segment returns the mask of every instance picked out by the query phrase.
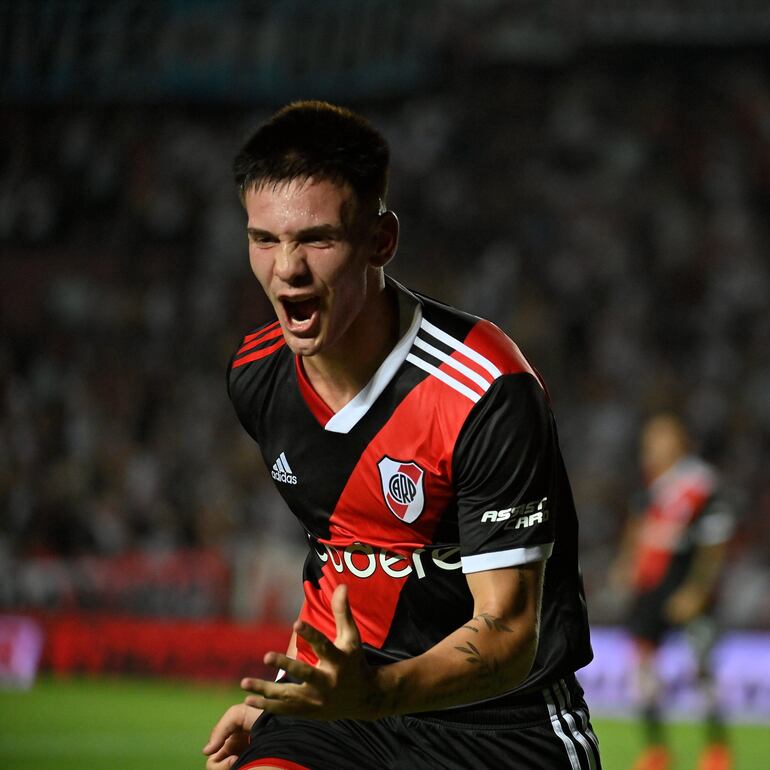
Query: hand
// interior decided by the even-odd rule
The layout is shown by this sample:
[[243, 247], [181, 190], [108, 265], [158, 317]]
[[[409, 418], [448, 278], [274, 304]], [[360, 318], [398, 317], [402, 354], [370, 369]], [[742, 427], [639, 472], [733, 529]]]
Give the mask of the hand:
[[213, 728], [208, 742], [203, 748], [203, 753], [207, 755], [206, 770], [229, 770], [248, 745], [249, 734], [254, 723], [261, 713], [259, 709], [243, 704], [237, 704], [229, 708]]
[[689, 623], [703, 612], [708, 596], [702, 591], [695, 587], [685, 585], [672, 594], [665, 606], [665, 614], [668, 620], [677, 625]]
[[316, 665], [312, 666], [275, 652], [268, 652], [263, 659], [266, 665], [284, 670], [300, 684], [273, 682], [252, 678], [242, 680], [241, 687], [253, 694], [245, 698], [245, 704], [276, 714], [289, 715], [313, 719], [333, 720], [346, 718], [373, 719], [382, 716], [383, 698], [376, 683], [375, 670], [366, 663], [361, 645], [360, 635], [349, 607], [346, 586], [340, 585], [335, 589], [331, 603], [336, 625], [336, 637], [333, 643], [310, 624], [298, 620], [294, 625], [294, 631], [310, 644], [318, 658]]

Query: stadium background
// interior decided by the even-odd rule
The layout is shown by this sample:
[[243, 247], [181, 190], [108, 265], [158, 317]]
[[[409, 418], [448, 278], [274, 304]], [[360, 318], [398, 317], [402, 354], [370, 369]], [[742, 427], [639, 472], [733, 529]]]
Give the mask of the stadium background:
[[[296, 611], [303, 541], [225, 398], [224, 365], [241, 335], [269, 312], [248, 270], [243, 220], [230, 177], [231, 158], [253, 125], [291, 98], [322, 97], [359, 109], [383, 129], [394, 149], [390, 203], [402, 221], [402, 243], [391, 273], [407, 285], [493, 319], [516, 339], [548, 381], [581, 519], [582, 563], [592, 618], [612, 666], [589, 677], [611, 715], [628, 711], [629, 660], [614, 630], [625, 608], [606, 577], [637, 480], [635, 448], [639, 422], [652, 408], [674, 408], [692, 421], [706, 455], [723, 470], [741, 514], [722, 591], [721, 617], [735, 647], [726, 651], [736, 721], [770, 721], [770, 439], [770, 12], [764, 2], [520, 2], [476, 1], [110, 2], [0, 2], [0, 573], [0, 673], [9, 686], [25, 683], [42, 641], [41, 679], [29, 690], [0, 693], [0, 764], [7, 769], [55, 759], [81, 768], [126, 760], [125, 767], [172, 767], [171, 745], [189, 766], [213, 719], [237, 692], [208, 687], [256, 670], [263, 649], [280, 644]], [[689, 716], [688, 663], [674, 643], [670, 653], [671, 701]], [[636, 743], [629, 722], [605, 722], [599, 735], [620, 764]], [[143, 713], [153, 722], [153, 740], [135, 722]], [[760, 733], [745, 727], [746, 758]], [[682, 726], [682, 757], [693, 735]], [[142, 746], [159, 757], [136, 759]]]

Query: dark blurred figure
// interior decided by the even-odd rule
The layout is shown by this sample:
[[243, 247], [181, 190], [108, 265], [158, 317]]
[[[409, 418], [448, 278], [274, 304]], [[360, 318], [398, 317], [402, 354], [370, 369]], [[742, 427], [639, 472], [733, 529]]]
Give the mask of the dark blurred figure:
[[633, 767], [637, 770], [667, 770], [673, 766], [663, 727], [660, 701], [661, 685], [656, 669], [656, 655], [665, 634], [672, 629], [683, 629], [697, 661], [697, 680], [707, 704], [706, 729], [707, 743], [699, 761], [698, 770], [729, 770], [733, 765], [719, 708], [711, 657], [717, 630], [713, 613], [716, 590], [725, 560], [726, 546], [734, 527], [734, 512], [724, 496], [716, 469], [694, 454], [691, 437], [682, 420], [673, 414], [657, 414], [645, 423], [641, 435], [640, 456], [646, 487], [644, 493], [628, 523], [613, 575], [617, 586], [631, 594], [632, 599], [628, 627], [634, 639], [638, 663], [638, 685], [645, 746]]

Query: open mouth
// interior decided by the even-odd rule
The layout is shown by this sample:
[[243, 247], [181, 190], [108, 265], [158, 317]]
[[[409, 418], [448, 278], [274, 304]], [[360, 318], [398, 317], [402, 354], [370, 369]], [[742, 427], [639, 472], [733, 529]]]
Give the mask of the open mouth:
[[281, 302], [291, 327], [298, 330], [308, 328], [312, 323], [320, 306], [320, 301], [318, 297], [308, 297], [310, 298], [299, 299], [283, 298]]

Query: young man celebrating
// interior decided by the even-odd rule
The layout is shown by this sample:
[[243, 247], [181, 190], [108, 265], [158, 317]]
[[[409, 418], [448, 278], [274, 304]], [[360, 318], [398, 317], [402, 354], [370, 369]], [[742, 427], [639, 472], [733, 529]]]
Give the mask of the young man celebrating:
[[230, 365], [227, 387], [240, 421], [257, 443], [281, 494], [308, 534], [309, 551], [304, 568], [304, 603], [286, 654], [269, 652], [264, 662], [280, 672], [276, 682], [247, 678], [240, 684], [250, 695], [220, 718], [205, 749], [208, 770], [231, 768], [515, 768], [599, 769], [598, 746], [574, 672], [591, 660], [586, 610], [577, 559], [577, 520], [543, 383], [514, 343], [492, 324], [412, 292], [385, 276], [383, 269], [397, 250], [398, 220], [385, 206], [389, 152], [383, 137], [360, 116], [322, 102], [302, 102], [284, 108], [254, 134], [235, 160], [235, 172], [246, 214], [251, 268], [274, 307], [276, 319], [245, 336]]

